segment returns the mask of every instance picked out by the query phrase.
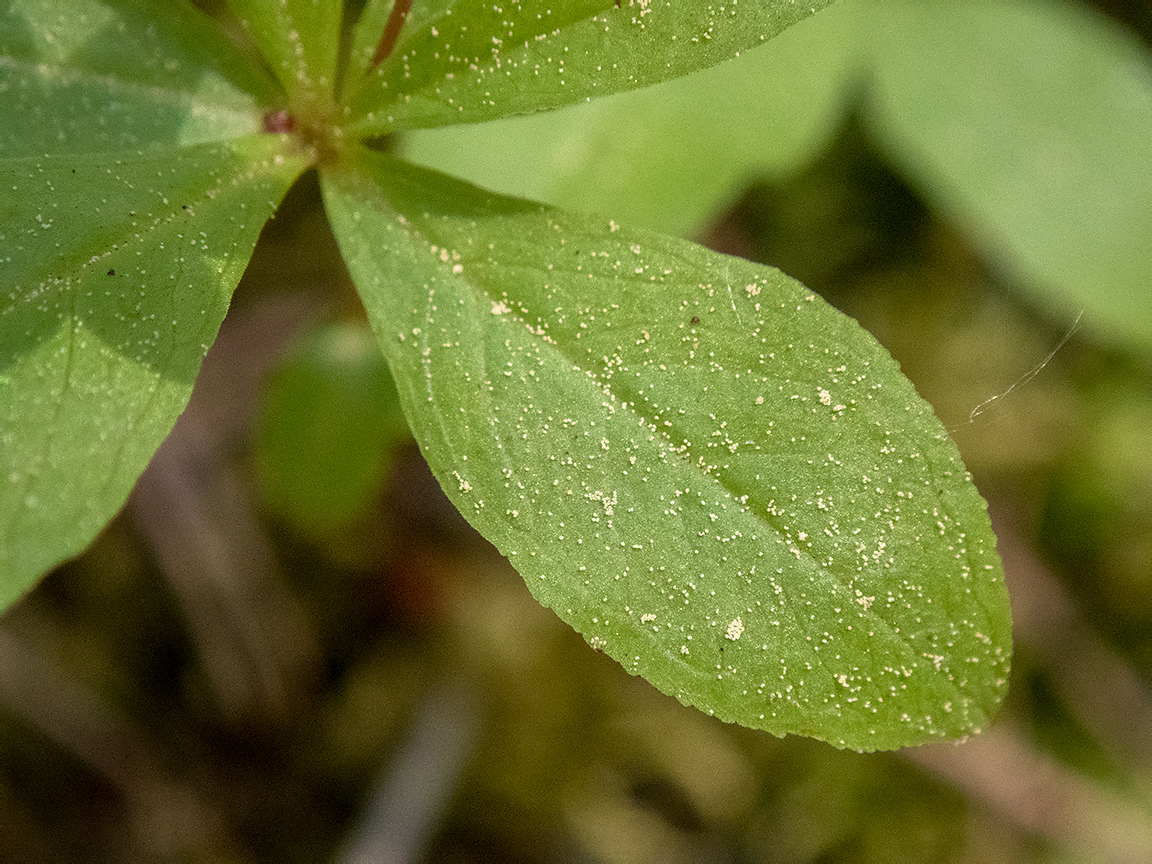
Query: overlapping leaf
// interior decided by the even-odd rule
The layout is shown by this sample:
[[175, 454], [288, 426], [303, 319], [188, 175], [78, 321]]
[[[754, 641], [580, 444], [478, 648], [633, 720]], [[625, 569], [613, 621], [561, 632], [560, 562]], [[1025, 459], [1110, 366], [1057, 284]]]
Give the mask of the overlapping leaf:
[[984, 726], [1005, 690], [1010, 648], [1007, 599], [984, 507], [946, 433], [885, 351], [855, 324], [781, 273], [686, 243], [507, 199], [365, 151], [356, 172], [331, 172], [324, 180], [325, 199], [341, 246], [391, 367], [410, 423], [438, 479], [465, 516], [512, 560], [537, 598], [632, 672], [709, 713], [778, 734], [797, 732], [868, 751], [972, 732]]
[[0, 12], [0, 157], [74, 152], [85, 153], [222, 140], [260, 131], [260, 104], [274, 101], [277, 86], [229, 45], [213, 22], [184, 2], [150, 2], [146, 0], [68, 0], [7, 0]]
[[0, 605], [7, 605], [53, 564], [79, 552], [122, 505], [137, 477], [186, 404], [202, 355], [211, 344], [262, 225], [307, 161], [278, 136], [261, 136], [260, 103], [274, 85], [241, 69], [241, 63], [190, 7], [166, 3], [161, 27], [158, 3], [15, 0], [0, 15], [0, 92], [0, 178], [5, 189], [0, 208], [0, 475]]
[[[546, 4], [525, 2], [495, 4], [473, 0], [415, 0], [398, 44], [387, 59], [362, 79], [353, 72], [348, 79], [348, 130], [358, 134], [384, 134], [399, 128], [417, 128], [485, 120], [553, 108], [673, 78], [720, 63], [762, 43], [831, 2], [820, 0], [801, 4], [786, 0], [760, 0], [750, 3], [722, 0], [706, 3], [657, 0], [558, 0]], [[371, 6], [364, 20], [371, 22], [354, 41], [354, 62], [363, 62], [369, 40], [362, 34], [378, 31], [385, 3]]]
[[343, 0], [229, 0], [229, 4], [254, 40], [283, 88], [298, 109], [325, 103], [330, 104], [335, 83], [343, 4]]
[[842, 2], [794, 26], [766, 45], [720, 66], [640, 91], [628, 92], [555, 111], [486, 123], [412, 132], [401, 137], [399, 152], [412, 160], [500, 192], [535, 199], [567, 209], [611, 214], [624, 223], [685, 237], [702, 230], [754, 180], [778, 178], [792, 172], [820, 153], [840, 124], [847, 105], [847, 91], [857, 78], [855, 18]]

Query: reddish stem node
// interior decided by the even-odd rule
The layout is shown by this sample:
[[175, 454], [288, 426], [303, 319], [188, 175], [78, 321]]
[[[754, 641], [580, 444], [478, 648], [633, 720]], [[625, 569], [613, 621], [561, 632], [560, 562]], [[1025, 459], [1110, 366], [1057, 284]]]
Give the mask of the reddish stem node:
[[263, 119], [264, 132], [272, 134], [280, 134], [293, 132], [295, 128], [295, 118], [289, 111], [285, 110], [266, 113]]

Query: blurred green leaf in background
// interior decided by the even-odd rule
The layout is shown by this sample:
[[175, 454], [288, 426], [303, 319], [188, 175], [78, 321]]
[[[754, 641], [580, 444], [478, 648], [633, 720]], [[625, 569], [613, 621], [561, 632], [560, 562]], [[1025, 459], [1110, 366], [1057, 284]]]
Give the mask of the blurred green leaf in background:
[[255, 459], [267, 506], [303, 533], [322, 537], [365, 513], [384, 480], [396, 445], [410, 440], [386, 364], [368, 327], [351, 323], [336, 323], [306, 334], [293, 343], [267, 383], [255, 446]]
[[498, 190], [573, 209], [612, 214], [624, 222], [682, 235], [698, 235], [751, 180], [772, 181], [820, 154], [859, 93], [873, 143], [934, 207], [964, 230], [990, 262], [1055, 313], [1070, 320], [1082, 308], [1090, 325], [1105, 337], [1146, 351], [1152, 346], [1152, 167], [1152, 76], [1146, 44], [1099, 14], [1069, 3], [894, 3], [844, 0], [788, 31], [772, 47], [707, 73], [544, 115], [405, 135], [400, 150], [412, 159]]

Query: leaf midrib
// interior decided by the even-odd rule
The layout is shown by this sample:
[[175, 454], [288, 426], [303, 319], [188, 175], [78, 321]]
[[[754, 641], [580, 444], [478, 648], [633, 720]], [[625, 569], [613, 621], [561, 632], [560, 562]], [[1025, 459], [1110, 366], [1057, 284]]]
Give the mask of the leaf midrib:
[[[743, 515], [766, 528], [769, 533], [787, 542], [789, 537], [779, 529], [769, 514], [756, 512], [740, 501], [740, 494], [722, 477], [700, 470], [693, 459], [680, 450], [651, 418], [635, 409], [636, 401], [626, 401], [608, 381], [564, 350], [561, 343], [540, 338], [533, 332], [526, 319], [511, 308], [506, 316], [514, 320], [534, 338], [540, 339], [539, 349], [556, 353], [573, 368], [583, 373], [603, 391], [609, 392], [614, 403], [645, 423], [648, 430], [657, 434], [653, 443], [676, 457], [699, 479], [719, 486]], [[867, 607], [863, 611], [872, 626], [886, 634], [891, 642], [901, 644], [918, 666], [926, 662], [921, 650], [908, 642], [902, 630], [882, 617], [880, 612]], [[443, 239], [424, 227], [424, 221], [405, 217], [401, 229], [428, 246], [455, 247], [454, 238]], [[821, 566], [809, 550], [799, 549], [803, 558], [820, 579], [834, 581], [843, 592], [850, 590], [837, 572]], [[486, 303], [509, 299], [489, 292], [482, 284], [465, 276], [448, 276], [462, 281], [481, 296]], [[789, 609], [799, 629], [810, 636], [821, 633], [822, 622], [806, 622], [798, 609]], [[830, 681], [837, 681], [836, 676], [827, 668], [821, 652], [811, 651], [812, 655]], [[970, 695], [961, 690], [955, 679], [945, 679], [958, 700], [971, 701]], [[484, 268], [474, 261], [472, 266], [465, 266], [464, 274]], [[401, 215], [385, 202], [388, 211]], [[539, 272], [556, 272], [526, 267]], [[548, 320], [543, 316], [539, 316], [541, 321]]]

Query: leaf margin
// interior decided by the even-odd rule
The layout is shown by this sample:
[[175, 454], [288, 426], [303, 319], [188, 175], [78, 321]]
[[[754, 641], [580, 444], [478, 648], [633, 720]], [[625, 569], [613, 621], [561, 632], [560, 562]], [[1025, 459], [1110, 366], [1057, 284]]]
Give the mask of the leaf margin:
[[[491, 471], [483, 484], [484, 495], [495, 500], [497, 509], [510, 502], [511, 506], [506, 512], [511, 518], [497, 517], [496, 521], [476, 522], [478, 512], [488, 502], [486, 497], [477, 507], [477, 497], [473, 492], [481, 489], [482, 481], [476, 473], [481, 466], [476, 459], [482, 460], [486, 457], [476, 449], [468, 450], [468, 445], [456, 457], [447, 457], [437, 451], [439, 446], [432, 443], [438, 433], [437, 428], [451, 422], [456, 411], [464, 412], [466, 410], [461, 403], [458, 409], [450, 406], [447, 410], [430, 408], [430, 413], [421, 411], [420, 404], [433, 399], [433, 389], [442, 386], [443, 368], [439, 378], [436, 370], [426, 364], [429, 361], [419, 360], [413, 369], [402, 369], [404, 360], [399, 360], [397, 351], [410, 351], [411, 349], [394, 347], [407, 339], [423, 346], [424, 358], [432, 352], [434, 346], [449, 349], [449, 341], [439, 341], [456, 339], [454, 343], [463, 353], [485, 350], [476, 346], [486, 341], [480, 329], [453, 337], [446, 330], [422, 336], [422, 327], [412, 327], [410, 337], [405, 336], [407, 325], [400, 322], [408, 314], [399, 307], [408, 305], [394, 298], [384, 308], [374, 302], [372, 285], [367, 284], [373, 278], [365, 275], [357, 258], [368, 249], [378, 249], [388, 242], [377, 235], [387, 235], [390, 231], [403, 234], [411, 229], [419, 233], [419, 228], [412, 226], [421, 219], [416, 199], [409, 196], [407, 207], [400, 206], [391, 225], [374, 235], [371, 244], [356, 240], [357, 225], [369, 206], [377, 206], [386, 194], [377, 186], [375, 189], [364, 186], [369, 181], [332, 172], [322, 175], [322, 185], [325, 191], [325, 202], [329, 209], [329, 216], [354, 278], [368, 307], [370, 318], [393, 370], [406, 414], [426, 458], [449, 497], [457, 506], [497, 547], [508, 554], [518, 570], [521, 570], [529, 587], [541, 602], [554, 610], [571, 625], [584, 634], [593, 646], [613, 655], [631, 673], [643, 676], [664, 692], [672, 694], [686, 704], [693, 705], [729, 721], [764, 729], [778, 735], [795, 733], [815, 736], [835, 745], [866, 751], [907, 746], [939, 738], [942, 734], [969, 735], [980, 731], [994, 713], [1007, 685], [1007, 670], [1011, 654], [1010, 615], [1008, 614], [1008, 603], [998, 556], [995, 554], [995, 539], [987, 523], [986, 505], [971, 485], [954, 445], [943, 431], [943, 428], [927, 408], [926, 421], [936, 430], [936, 441], [946, 460], [956, 464], [955, 473], [946, 466], [942, 470], [945, 475], [956, 474], [957, 480], [946, 497], [953, 503], [949, 507], [958, 506], [962, 512], [966, 530], [954, 529], [954, 526], [945, 524], [951, 522], [950, 510], [940, 514], [940, 535], [954, 538], [958, 535], [962, 553], [969, 556], [971, 568], [966, 565], [961, 570], [969, 575], [961, 577], [960, 593], [975, 591], [981, 596], [976, 604], [950, 610], [955, 613], [950, 620], [947, 615], [943, 619], [933, 619], [942, 632], [935, 635], [918, 632], [920, 625], [911, 624], [912, 632], [907, 639], [925, 638], [938, 648], [940, 639], [956, 638], [957, 628], [974, 630], [968, 646], [978, 643], [983, 646], [971, 649], [983, 655], [981, 662], [989, 662], [993, 668], [988, 671], [983, 683], [972, 688], [984, 691], [978, 700], [983, 704], [976, 707], [968, 697], [955, 699], [956, 691], [950, 689], [953, 685], [943, 683], [943, 676], [933, 681], [929, 672], [923, 667], [924, 657], [939, 670], [944, 663], [945, 677], [949, 677], [955, 672], [959, 683], [954, 686], [966, 687], [972, 684], [967, 678], [970, 670], [958, 656], [944, 656], [921, 652], [921, 658], [904, 667], [903, 676], [916, 673], [922, 683], [926, 680], [921, 673], [927, 673], [927, 691], [937, 694], [925, 702], [921, 695], [911, 698], [913, 704], [919, 705], [925, 716], [917, 720], [909, 720], [907, 714], [898, 729], [891, 726], [885, 729], [859, 727], [860, 716], [844, 721], [838, 699], [833, 710], [816, 706], [807, 714], [798, 718], [793, 714], [789, 720], [774, 724], [755, 708], [750, 712], [747, 709], [733, 710], [731, 707], [731, 692], [724, 693], [721, 686], [709, 680], [713, 676], [697, 673], [694, 685], [684, 685], [685, 676], [670, 675], [654, 668], [657, 664], [653, 656], [663, 650], [650, 647], [647, 657], [642, 656], [645, 652], [637, 651], [635, 656], [620, 648], [620, 630], [612, 630], [607, 620], [600, 620], [604, 613], [589, 596], [585, 601], [573, 600], [570, 604], [540, 593], [545, 583], [536, 581], [537, 573], [541, 579], [549, 578], [547, 574], [562, 564], [558, 558], [543, 560], [544, 548], [549, 543], [548, 534], [557, 530], [555, 525], [549, 527], [535, 525], [532, 520], [532, 512], [512, 509], [516, 504], [517, 492], [502, 498], [493, 491], [501, 482], [504, 486], [514, 483], [523, 490], [527, 475], [513, 471], [520, 455], [524, 454], [517, 450], [514, 458], [509, 449], [498, 458], [504, 460], [499, 471], [508, 480], [502, 481]], [[419, 294], [418, 290], [410, 298], [415, 306], [423, 306], [425, 310], [437, 310], [444, 304], [446, 308], [455, 309], [455, 302], [466, 303], [465, 300], [454, 301], [442, 278], [460, 267], [472, 266], [467, 258], [456, 258], [453, 254], [434, 264], [440, 276], [431, 275], [430, 269], [425, 278], [427, 288], [436, 283], [435, 298], [417, 302], [413, 300]], [[752, 626], [751, 622], [741, 620], [741, 615], [728, 620], [727, 644], [722, 639], [718, 643], [721, 653], [726, 646], [730, 651], [742, 647], [739, 642], [745, 626]], [[600, 516], [607, 517], [610, 529], [613, 508], [626, 509], [623, 501], [617, 502], [614, 495], [610, 503], [605, 495], [597, 498], [594, 490], [585, 486], [585, 497], [591, 497], [595, 505], [603, 508]], [[448, 194], [442, 189], [427, 193], [425, 210], [443, 212], [447, 207], [447, 200], [457, 200], [460, 196], [456, 194]], [[422, 278], [417, 276], [419, 264], [416, 270], [405, 270], [414, 259], [416, 253], [402, 253], [401, 256], [410, 262], [391, 274], [392, 285], [408, 282]], [[378, 172], [385, 163], [389, 165], [382, 170], [386, 175], [390, 169], [398, 176], [409, 170], [387, 156], [365, 156], [375, 161]], [[528, 202], [509, 202], [508, 199], [499, 199], [497, 207], [523, 208], [523, 212], [529, 211], [544, 214], [546, 209]], [[485, 386], [490, 387], [485, 381], [468, 378], [470, 382], [463, 391], [473, 394], [473, 399], [479, 397], [483, 403]], [[476, 189], [471, 196], [463, 196], [468, 203], [464, 206], [465, 213], [479, 200], [496, 201], [494, 196], [485, 196], [483, 192]], [[514, 436], [506, 434], [493, 439], [485, 446], [482, 441], [475, 446], [504, 449]], [[523, 501], [521, 507], [538, 507], [537, 516], [542, 514], [547, 507], [531, 496], [540, 492], [535, 486], [528, 493], [530, 500]], [[855, 609], [852, 603], [860, 603], [866, 612], [874, 597], [844, 597], [843, 605]], [[504, 302], [494, 297], [478, 301], [482, 304], [492, 302], [492, 315], [516, 310], [499, 308]], [[584, 582], [585, 585], [596, 584], [588, 591], [606, 591], [603, 580], [595, 582], [598, 577], [589, 572]], [[855, 673], [842, 673], [839, 677], [840, 685], [850, 689], [850, 683], [855, 686]], [[813, 696], [824, 699], [826, 703], [835, 698], [833, 692], [823, 687], [813, 692]], [[523, 406], [519, 409], [510, 401], [501, 404], [515, 412], [519, 410], [522, 421], [527, 416]], [[933, 725], [937, 720], [932, 715], [945, 715], [941, 720], [948, 728], [947, 734]], [[627, 621], [619, 626], [630, 628], [630, 632], [635, 636], [638, 632], [635, 620]], [[857, 646], [859, 650], [853, 655], [859, 659], [869, 654], [863, 642]], [[737, 671], [734, 666], [724, 666], [716, 680]], [[398, 189], [390, 184], [387, 195], [388, 200], [395, 202]], [[422, 309], [413, 307], [410, 322], [417, 322]], [[609, 423], [614, 409], [610, 409], [597, 422]], [[963, 721], [947, 718], [954, 709], [957, 715], [966, 715]], [[897, 689], [907, 689], [907, 682], [891, 685], [894, 695]], [[433, 243], [433, 252], [450, 250], [450, 245], [437, 246]], [[916, 592], [914, 582], [908, 582], [906, 577], [903, 588]], [[449, 181], [455, 193], [465, 186], [455, 181]], [[971, 572], [979, 560], [981, 573], [975, 578]], [[904, 379], [905, 392], [911, 393], [916, 400], [912, 386]], [[456, 435], [470, 435], [466, 423], [463, 431], [458, 429]], [[425, 222], [430, 222], [434, 218], [429, 212], [424, 213]], [[966, 531], [973, 532], [972, 540], [965, 541]], [[984, 622], [977, 626], [973, 625], [973, 616]], [[511, 373], [522, 377], [526, 374], [523, 369]], [[573, 563], [568, 563], [583, 573], [584, 567]], [[412, 194], [412, 188], [405, 189], [401, 197]], [[794, 546], [789, 550], [800, 556], [802, 552]], [[532, 331], [531, 316], [524, 322]], [[565, 529], [565, 532], [575, 535], [576, 528]], [[343, 204], [340, 200], [342, 194], [350, 196]], [[403, 186], [412, 178], [397, 180]], [[815, 598], [799, 601], [810, 605]], [[808, 292], [805, 295], [815, 302], [816, 298]], [[887, 362], [895, 369], [895, 362], [888, 358]], [[957, 596], [952, 596], [948, 603], [955, 603]], [[667, 659], [670, 661], [674, 652], [668, 651]], [[617, 447], [615, 438], [610, 442], [611, 447]], [[350, 201], [357, 200], [357, 204], [345, 206]], [[575, 582], [585, 577], [576, 574]], [[713, 620], [712, 626], [724, 622]], [[721, 707], [720, 703], [728, 702], [728, 707]], [[637, 533], [636, 537], [653, 536]], [[975, 552], [966, 547], [979, 547]], [[675, 244], [680, 241], [664, 238]], [[739, 686], [735, 681], [727, 686]], [[852, 323], [861, 334], [864, 332]], [[494, 345], [497, 340], [487, 340]], [[474, 406], [467, 410], [472, 414]], [[599, 520], [593, 515], [593, 523]], [[541, 555], [541, 560], [532, 560]], [[547, 572], [539, 570], [545, 566]], [[722, 507], [720, 500], [715, 504]], [[800, 540], [804, 539], [803, 533], [800, 535]], [[569, 394], [574, 400], [575, 394]]]

